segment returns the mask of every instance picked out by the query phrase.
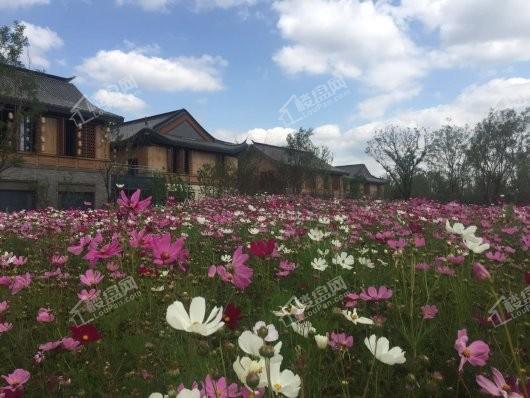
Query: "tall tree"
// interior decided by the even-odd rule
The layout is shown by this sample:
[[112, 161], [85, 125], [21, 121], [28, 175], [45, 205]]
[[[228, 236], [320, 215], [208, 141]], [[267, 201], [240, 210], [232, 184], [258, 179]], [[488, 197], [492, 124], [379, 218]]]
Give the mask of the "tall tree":
[[439, 192], [444, 199], [459, 199], [462, 195], [463, 185], [465, 181], [466, 163], [466, 152], [469, 138], [471, 133], [467, 127], [460, 127], [455, 125], [447, 124], [433, 133], [430, 155], [428, 159], [430, 170], [443, 178], [442, 185]]
[[530, 108], [518, 113], [515, 109], [491, 110], [484, 120], [475, 125], [474, 133], [470, 140], [470, 144], [467, 153], [467, 159], [474, 177], [476, 187], [480, 193], [483, 201], [491, 202], [501, 195], [515, 178], [518, 165], [529, 165], [525, 158], [529, 152], [528, 148], [530, 141], [529, 131], [530, 121]]
[[[0, 26], [0, 115], [3, 115], [0, 119], [0, 172], [21, 164], [23, 159], [17, 151], [17, 129], [21, 121], [27, 118], [34, 118], [39, 111], [39, 107], [35, 99], [35, 81], [20, 69], [23, 65], [20, 58], [28, 44], [28, 40], [24, 33], [25, 26], [15, 20], [12, 26]], [[8, 103], [9, 107], [1, 103], [2, 100]]]
[[317, 146], [312, 141], [313, 129], [308, 129], [300, 128], [297, 132], [288, 134], [287, 138], [288, 160], [289, 166], [287, 170], [287, 174], [288, 186], [292, 189], [294, 193], [300, 193], [303, 187], [304, 182], [315, 188], [317, 176], [325, 166], [332, 162], [333, 157], [331, 151], [325, 146]]
[[430, 150], [430, 136], [424, 128], [411, 128], [394, 125], [390, 125], [376, 131], [374, 138], [368, 141], [366, 153], [372, 156], [385, 170], [395, 184], [400, 196], [405, 199], [410, 198], [412, 192], [413, 180], [419, 169], [419, 165], [424, 161]]

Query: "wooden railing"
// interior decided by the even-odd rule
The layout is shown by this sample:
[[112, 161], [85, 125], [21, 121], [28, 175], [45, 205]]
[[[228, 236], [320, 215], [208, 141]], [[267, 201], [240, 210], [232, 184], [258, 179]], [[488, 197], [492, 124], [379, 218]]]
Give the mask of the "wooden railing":
[[109, 160], [103, 159], [97, 159], [81, 157], [60, 156], [51, 154], [20, 152], [25, 165], [30, 165], [34, 166], [61, 169], [72, 169], [95, 170], [101, 170], [105, 168]]

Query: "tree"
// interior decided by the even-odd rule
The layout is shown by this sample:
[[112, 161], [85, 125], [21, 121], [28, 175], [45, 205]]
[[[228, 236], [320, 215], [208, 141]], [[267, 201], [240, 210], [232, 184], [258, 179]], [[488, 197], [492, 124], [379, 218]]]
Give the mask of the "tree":
[[448, 124], [433, 133], [430, 155], [427, 160], [429, 164], [431, 172], [441, 177], [441, 186], [438, 187], [439, 199], [458, 199], [462, 197], [463, 187], [465, 181], [466, 163], [466, 152], [469, 138], [471, 134], [467, 126], [463, 127]]
[[424, 161], [430, 150], [429, 136], [426, 130], [422, 128], [414, 128], [402, 127], [395, 125], [390, 125], [376, 131], [374, 138], [368, 141], [368, 145], [366, 149], [366, 153], [372, 156], [384, 169], [395, 184], [401, 198], [407, 199], [411, 196], [414, 177], [418, 171], [420, 164]]
[[467, 159], [475, 182], [475, 186], [484, 202], [492, 202], [506, 191], [507, 187], [517, 178], [517, 166], [522, 164], [524, 169], [528, 164], [527, 157], [529, 152], [528, 148], [530, 141], [529, 133], [530, 117], [530, 107], [524, 111], [518, 112], [513, 109], [507, 109], [495, 111], [491, 110], [486, 118], [475, 126], [474, 133], [470, 140], [470, 144], [467, 153]]
[[287, 138], [288, 166], [286, 171], [288, 187], [295, 193], [301, 193], [304, 182], [315, 188], [316, 186], [316, 177], [322, 169], [332, 162], [333, 157], [331, 151], [325, 146], [317, 146], [312, 142], [311, 137], [313, 134], [313, 129], [306, 129], [300, 128], [297, 132], [288, 134]]
[[22, 157], [17, 151], [17, 128], [24, 119], [35, 119], [39, 112], [39, 105], [37, 104], [35, 92], [36, 88], [34, 80], [23, 71], [18, 68], [23, 66], [20, 58], [24, 50], [28, 45], [28, 40], [24, 35], [25, 26], [16, 21], [10, 26], [0, 26], [0, 81], [0, 98], [9, 98], [9, 107], [0, 104], [0, 111], [5, 117], [0, 119], [0, 173], [12, 167], [22, 164]]

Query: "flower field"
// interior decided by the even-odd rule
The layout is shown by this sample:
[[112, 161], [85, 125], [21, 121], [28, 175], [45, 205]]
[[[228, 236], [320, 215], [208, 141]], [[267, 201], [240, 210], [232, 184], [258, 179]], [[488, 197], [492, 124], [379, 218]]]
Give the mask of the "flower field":
[[128, 198], [124, 193], [111, 209], [61, 211], [50, 209], [0, 215], [0, 376], [0, 397], [283, 397], [529, 397], [530, 297], [530, 207], [443, 204], [422, 200], [403, 202], [366, 202], [278, 196], [232, 197], [156, 207], [137, 192]]

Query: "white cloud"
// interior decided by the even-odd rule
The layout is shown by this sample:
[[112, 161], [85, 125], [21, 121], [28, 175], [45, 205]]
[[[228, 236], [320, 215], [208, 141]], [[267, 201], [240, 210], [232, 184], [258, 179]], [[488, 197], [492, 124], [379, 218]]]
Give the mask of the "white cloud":
[[26, 8], [31, 7], [37, 5], [45, 5], [49, 4], [49, 0], [0, 0], [0, 9], [9, 9]]
[[101, 108], [106, 110], [111, 109], [130, 114], [132, 113], [136, 113], [146, 108], [146, 104], [143, 100], [131, 93], [125, 93], [103, 89], [99, 89], [94, 95], [95, 104]]
[[242, 142], [246, 140], [250, 143], [252, 141], [274, 145], [282, 146], [286, 144], [286, 138], [289, 133], [294, 133], [296, 130], [292, 128], [282, 127], [267, 128], [269, 129], [261, 128], [254, 128], [242, 133], [224, 129], [220, 129], [215, 132], [215, 136], [228, 141], [235, 142]]
[[22, 23], [25, 27], [24, 33], [28, 40], [29, 44], [27, 51], [27, 60], [23, 59], [22, 61], [27, 61], [32, 66], [47, 68], [50, 64], [49, 60], [45, 57], [50, 50], [61, 48], [64, 43], [60, 36], [49, 28], [47, 27], [42, 27], [23, 21]]
[[288, 73], [332, 74], [359, 79], [370, 86], [382, 90], [391, 90], [408, 85], [424, 74], [426, 65], [424, 60], [420, 57], [421, 51], [396, 22], [387, 8], [371, 1], [349, 0], [334, 1], [324, 0], [279, 0], [272, 5], [279, 15], [277, 26], [282, 37], [291, 43], [274, 54], [274, 60]]
[[416, 87], [409, 90], [394, 90], [393, 92], [382, 94], [367, 98], [358, 104], [358, 111], [360, 116], [367, 119], [382, 117], [390, 106], [401, 101], [414, 97], [421, 91], [419, 87]]
[[158, 90], [170, 92], [183, 91], [214, 91], [221, 90], [223, 86], [220, 76], [220, 70], [228, 64], [223, 58], [207, 55], [199, 57], [184, 57], [164, 58], [156, 56], [149, 56], [133, 50], [126, 52], [119, 50], [101, 50], [94, 56], [85, 60], [77, 69], [84, 76], [101, 84], [116, 84], [126, 77], [132, 79], [140, 88], [150, 90]]
[[147, 11], [166, 11], [168, 6], [175, 2], [172, 0], [116, 0], [116, 4], [120, 6], [127, 4], [132, 4], [138, 6]]

